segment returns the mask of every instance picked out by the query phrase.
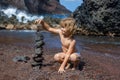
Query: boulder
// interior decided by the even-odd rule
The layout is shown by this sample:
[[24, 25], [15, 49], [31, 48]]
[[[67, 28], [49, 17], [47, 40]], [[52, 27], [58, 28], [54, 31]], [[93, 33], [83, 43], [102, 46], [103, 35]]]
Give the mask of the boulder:
[[37, 28], [38, 30], [37, 25], [32, 24], [31, 26], [30, 24], [30, 29], [33, 30], [37, 30]]
[[3, 29], [5, 29], [5, 25], [1, 24], [0, 25], [0, 30]]
[[8, 24], [6, 27], [7, 30], [13, 30], [14, 29], [14, 25], [12, 24]]

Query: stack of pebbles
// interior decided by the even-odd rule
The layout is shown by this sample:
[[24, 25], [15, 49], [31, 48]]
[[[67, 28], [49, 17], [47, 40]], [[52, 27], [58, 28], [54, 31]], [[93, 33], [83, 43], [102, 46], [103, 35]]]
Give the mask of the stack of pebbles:
[[44, 59], [42, 55], [43, 53], [43, 47], [42, 46], [44, 45], [43, 38], [45, 37], [41, 36], [43, 35], [38, 32], [36, 32], [35, 45], [35, 55], [33, 57], [33, 61], [35, 62], [32, 63], [32, 67], [36, 67], [41, 68], [42, 67], [42, 63]]

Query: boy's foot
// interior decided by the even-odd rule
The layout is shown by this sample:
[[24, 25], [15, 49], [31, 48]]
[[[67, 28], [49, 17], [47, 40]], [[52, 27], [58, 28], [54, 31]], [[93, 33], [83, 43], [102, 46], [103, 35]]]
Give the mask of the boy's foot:
[[76, 68], [72, 68], [71, 70], [76, 70]]
[[69, 69], [71, 64], [69, 63], [67, 63], [67, 67], [66, 65], [65, 69]]
[[78, 70], [79, 68], [78, 64], [79, 66], [79, 62], [75, 62], [73, 65], [72, 71], [73, 70]]

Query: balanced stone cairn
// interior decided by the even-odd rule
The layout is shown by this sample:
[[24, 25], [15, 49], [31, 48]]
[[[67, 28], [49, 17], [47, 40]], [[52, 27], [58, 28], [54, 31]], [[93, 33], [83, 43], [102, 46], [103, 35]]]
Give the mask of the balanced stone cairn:
[[33, 61], [35, 61], [31, 64], [33, 68], [34, 67], [38, 67], [39, 69], [43, 66], [42, 65], [44, 59], [42, 55], [43, 55], [43, 47], [44, 43], [43, 40], [44, 38], [42, 34], [40, 34], [37, 30], [36, 34], [35, 43], [35, 55], [33, 57]]

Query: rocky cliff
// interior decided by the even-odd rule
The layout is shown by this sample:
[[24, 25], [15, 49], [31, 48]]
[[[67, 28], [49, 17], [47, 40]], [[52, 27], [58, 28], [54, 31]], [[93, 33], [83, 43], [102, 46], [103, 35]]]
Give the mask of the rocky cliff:
[[116, 35], [120, 36], [120, 0], [83, 0], [83, 1], [82, 5], [77, 8], [73, 14], [74, 18], [75, 18], [78, 25], [82, 33], [88, 35], [93, 34], [98, 35], [96, 34], [103, 35], [108, 35], [112, 36]]
[[4, 8], [9, 7], [11, 6], [16, 7], [21, 10], [24, 10], [31, 13], [36, 14], [42, 14], [47, 13], [52, 14], [56, 13], [57, 14], [72, 13], [70, 11], [66, 9], [63, 5], [60, 4], [59, 0], [0, 0], [0, 8]]

